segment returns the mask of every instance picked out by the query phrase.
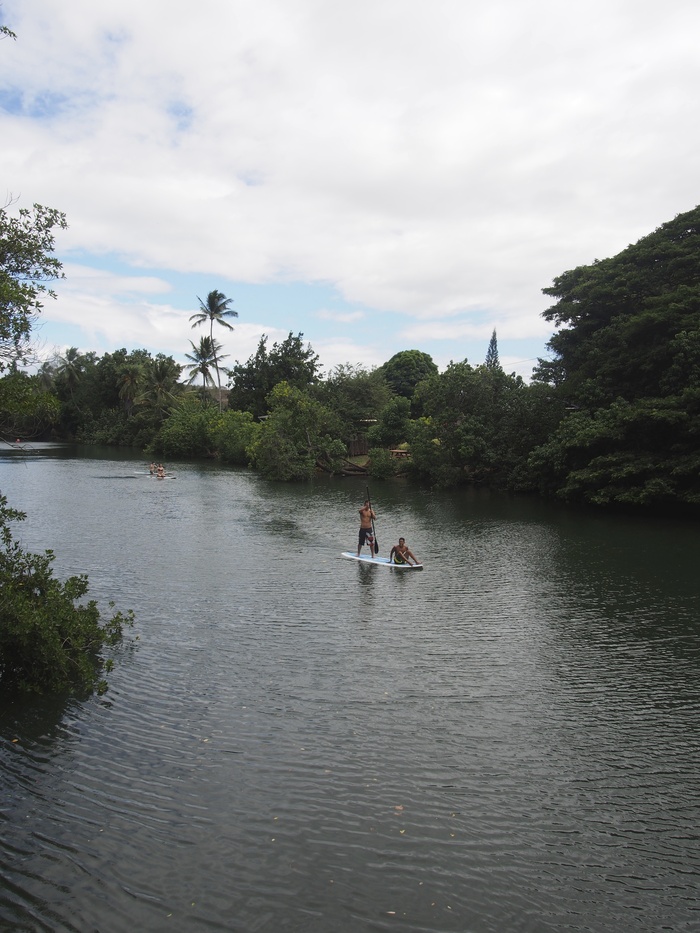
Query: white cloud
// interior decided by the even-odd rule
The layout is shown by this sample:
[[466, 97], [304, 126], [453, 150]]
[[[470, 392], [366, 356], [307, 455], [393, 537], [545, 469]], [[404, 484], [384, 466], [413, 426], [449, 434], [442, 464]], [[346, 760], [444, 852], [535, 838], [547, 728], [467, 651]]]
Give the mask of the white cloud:
[[[207, 273], [233, 282], [331, 282], [350, 305], [402, 314], [397, 328], [408, 341], [481, 338], [496, 325], [500, 339], [545, 340], [551, 331], [538, 315], [549, 303], [539, 292], [565, 269], [612, 254], [698, 201], [696, 155], [700, 145], [700, 121], [693, 119], [700, 66], [696, 48], [700, 10], [694, 0], [670, 0], [661, 17], [649, 0], [534, 0], [526, 5], [516, 0], [360, 0], [349, 7], [312, 0], [202, 1], [194, 11], [163, 0], [50, 4], [47, 0], [4, 0], [4, 19], [19, 36], [0, 49], [0, 89], [23, 104], [0, 114], [0, 170], [12, 193], [65, 209], [71, 227], [58, 246], [76, 255], [116, 254], [147, 274], [127, 302], [128, 279], [77, 283], [59, 312], [97, 339], [163, 339], [165, 353], [182, 344], [189, 327], [146, 280], [167, 282], [168, 271]], [[366, 352], [365, 364], [385, 353], [381, 342], [348, 349]], [[304, 334], [315, 344], [313, 326], [303, 325]], [[352, 322], [343, 311], [337, 325]]]

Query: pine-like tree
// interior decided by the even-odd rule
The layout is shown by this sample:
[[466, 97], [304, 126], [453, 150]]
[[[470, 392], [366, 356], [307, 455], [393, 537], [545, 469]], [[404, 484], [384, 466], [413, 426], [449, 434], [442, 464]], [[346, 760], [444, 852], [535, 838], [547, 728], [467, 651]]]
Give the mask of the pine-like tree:
[[498, 352], [496, 328], [494, 329], [490, 340], [485, 360], [485, 365], [488, 370], [499, 370], [501, 369]]

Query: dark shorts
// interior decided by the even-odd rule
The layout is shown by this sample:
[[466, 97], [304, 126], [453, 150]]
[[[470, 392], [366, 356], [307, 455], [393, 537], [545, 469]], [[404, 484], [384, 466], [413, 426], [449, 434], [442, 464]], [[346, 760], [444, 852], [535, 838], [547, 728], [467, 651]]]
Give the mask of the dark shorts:
[[371, 528], [360, 528], [359, 535], [359, 546], [362, 547], [366, 543], [372, 546], [374, 540]]

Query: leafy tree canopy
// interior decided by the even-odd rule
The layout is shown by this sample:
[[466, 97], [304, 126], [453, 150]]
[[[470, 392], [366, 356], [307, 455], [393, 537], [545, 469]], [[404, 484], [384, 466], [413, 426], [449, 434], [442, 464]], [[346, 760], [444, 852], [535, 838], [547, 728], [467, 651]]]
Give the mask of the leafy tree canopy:
[[428, 377], [437, 374], [438, 368], [429, 354], [414, 349], [402, 351], [396, 354], [379, 368], [391, 389], [398, 395], [411, 399], [419, 382]]
[[24, 440], [39, 437], [58, 421], [60, 414], [60, 404], [54, 395], [44, 389], [38, 377], [31, 377], [24, 373], [15, 371], [0, 379], [0, 434], [13, 439], [18, 436]]
[[275, 386], [270, 395], [269, 401], [270, 411], [249, 450], [252, 462], [261, 473], [268, 478], [287, 481], [311, 478], [319, 466], [332, 471], [339, 465], [338, 460], [347, 454], [345, 446], [338, 438], [340, 429], [339, 421], [336, 415], [312, 397], [308, 391], [296, 388], [283, 381]]
[[349, 439], [377, 419], [390, 400], [392, 393], [379, 369], [370, 370], [348, 364], [342, 364], [335, 367], [326, 378], [316, 384], [313, 389], [314, 396], [338, 415], [343, 424], [343, 436]]
[[67, 229], [65, 214], [35, 203], [32, 209], [21, 208], [15, 217], [9, 214], [6, 206], [0, 210], [0, 372], [27, 360], [28, 340], [33, 322], [40, 311], [44, 297], [55, 297], [55, 293], [48, 287], [47, 282], [63, 277], [61, 262], [53, 256], [55, 229]]
[[262, 336], [255, 354], [244, 364], [237, 363], [229, 372], [230, 380], [229, 407], [238, 410], [250, 411], [256, 418], [268, 412], [267, 396], [279, 383], [285, 382], [291, 387], [304, 390], [319, 380], [319, 358], [310, 345], [304, 346], [301, 332], [294, 336], [291, 331], [282, 343], [275, 342], [271, 350], [267, 349], [267, 335]]
[[534, 445], [546, 437], [545, 423], [539, 417], [539, 396], [517, 376], [505, 374], [502, 369], [489, 369], [484, 365], [474, 368], [464, 361], [457, 363], [451, 362], [443, 373], [432, 376], [421, 383], [416, 394], [425, 416], [410, 425], [411, 468], [415, 474], [436, 484], [447, 486], [468, 482], [507, 486], [514, 485], [517, 470]]
[[554, 359], [540, 362], [535, 378], [559, 386], [577, 406], [595, 408], [611, 403], [615, 398], [633, 399], [667, 394], [685, 384], [696, 368], [700, 352], [700, 207], [679, 216], [612, 258], [562, 273], [544, 293], [558, 300], [543, 316], [559, 329], [547, 345]]
[[554, 358], [540, 362], [535, 378], [553, 388], [553, 399], [566, 402], [569, 413], [556, 431], [530, 457], [530, 471], [542, 491], [597, 504], [656, 505], [700, 505], [698, 478], [698, 451], [700, 432], [700, 206], [677, 217], [612, 258], [563, 273], [546, 292], [559, 300], [543, 315], [559, 328], [548, 344]]

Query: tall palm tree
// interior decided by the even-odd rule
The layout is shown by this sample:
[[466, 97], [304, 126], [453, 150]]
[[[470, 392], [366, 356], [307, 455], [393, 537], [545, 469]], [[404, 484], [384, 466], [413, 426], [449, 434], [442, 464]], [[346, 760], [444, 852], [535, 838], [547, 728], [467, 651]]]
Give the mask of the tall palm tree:
[[[197, 296], [200, 304], [200, 311], [190, 317], [190, 321], [194, 321], [192, 328], [209, 321], [210, 325], [210, 338], [212, 346], [216, 346], [213, 336], [213, 327], [215, 322], [231, 331], [235, 328], [224, 318], [231, 317], [238, 317], [238, 313], [229, 307], [234, 302], [216, 289], [208, 293], [206, 302]], [[221, 385], [219, 367], [219, 360], [223, 358], [219, 356], [218, 351], [214, 353], [213, 362], [216, 373], [219, 399], [219, 408], [222, 409], [221, 394]]]
[[205, 336], [200, 338], [200, 343], [197, 347], [191, 340], [192, 354], [184, 354], [191, 362], [184, 367], [191, 372], [187, 383], [191, 385], [200, 374], [203, 380], [202, 389], [202, 398], [207, 399], [207, 386], [217, 386], [211, 374], [212, 366], [216, 367], [216, 361], [227, 358], [219, 353], [222, 347], [214, 338]]

